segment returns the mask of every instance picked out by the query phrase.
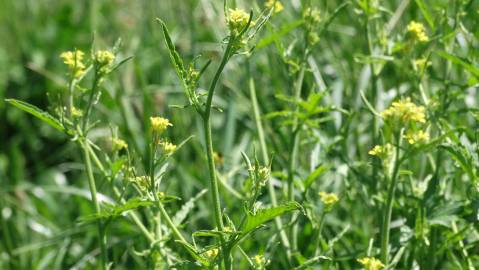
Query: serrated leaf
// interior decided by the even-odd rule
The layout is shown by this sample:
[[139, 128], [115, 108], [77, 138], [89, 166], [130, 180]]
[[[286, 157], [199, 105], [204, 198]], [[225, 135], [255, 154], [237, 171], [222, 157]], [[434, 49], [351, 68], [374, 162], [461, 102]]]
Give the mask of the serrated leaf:
[[242, 230], [243, 234], [247, 234], [259, 226], [273, 219], [278, 216], [290, 211], [302, 209], [301, 205], [293, 200], [292, 202], [288, 202], [277, 206], [258, 210], [255, 214], [251, 213], [247, 213], [246, 223]]
[[182, 223], [190, 211], [194, 208], [195, 204], [196, 201], [206, 193], [207, 189], [202, 189], [196, 196], [192, 198], [184, 204], [178, 212], [177, 211], [175, 215], [173, 218], [173, 223], [178, 226]]
[[124, 212], [136, 209], [142, 207], [146, 206], [150, 206], [155, 203], [151, 201], [143, 200], [140, 198], [133, 198], [120, 205], [104, 204], [105, 208], [100, 213], [84, 216], [79, 219], [82, 222], [89, 222], [94, 221], [98, 219], [113, 218], [117, 217], [123, 214]]
[[5, 101], [14, 106], [32, 115], [46, 123], [52, 127], [64, 133], [67, 133], [66, 129], [63, 126], [60, 121], [48, 113], [33, 105], [26, 102], [14, 99], [6, 99]]
[[169, 32], [167, 28], [165, 23], [161, 20], [157, 19], [158, 21], [161, 25], [165, 40], [169, 53], [170, 59], [175, 68], [176, 71], [179, 78], [183, 81], [184, 81], [184, 75], [186, 74], [186, 70], [184, 66], [183, 61], [177, 51], [173, 43]]

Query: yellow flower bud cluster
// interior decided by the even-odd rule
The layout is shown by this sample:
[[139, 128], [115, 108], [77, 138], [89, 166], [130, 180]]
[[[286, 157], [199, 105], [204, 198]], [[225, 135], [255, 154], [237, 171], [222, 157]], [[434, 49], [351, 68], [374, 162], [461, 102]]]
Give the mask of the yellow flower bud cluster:
[[124, 140], [116, 138], [111, 138], [112, 151], [115, 152], [117, 152], [128, 147], [128, 145]]
[[107, 50], [100, 50], [95, 53], [95, 60], [98, 65], [100, 74], [101, 73], [107, 73], [109, 70], [110, 65], [114, 62], [115, 58], [115, 55], [111, 52]]
[[267, 0], [265, 3], [265, 7], [268, 9], [272, 9], [273, 7], [273, 12], [276, 13], [282, 12], [281, 11], [285, 8], [279, 0]]
[[139, 189], [143, 191], [147, 190], [150, 184], [150, 180], [148, 176], [135, 176], [137, 177], [130, 178], [130, 182], [136, 185]]
[[219, 254], [219, 250], [216, 248], [212, 248], [214, 249], [207, 250], [205, 253], [206, 257], [211, 260], [215, 259], [218, 255]]
[[426, 30], [424, 25], [415, 21], [411, 21], [408, 25], [407, 27], [407, 31], [413, 35], [413, 38], [418, 40], [420, 42], [424, 42], [422, 43], [429, 41], [429, 39], [426, 33]]
[[84, 56], [84, 52], [80, 50], [76, 50], [74, 51], [67, 51], [60, 54], [60, 57], [68, 68], [75, 78], [79, 78], [80, 77], [84, 74], [85, 70], [85, 65], [83, 62]]
[[228, 12], [228, 16], [227, 21], [231, 32], [235, 33], [236, 34], [244, 28], [247, 24], [249, 20], [250, 15], [242, 9], [241, 9], [235, 8], [237, 9], [229, 9]]
[[165, 141], [161, 141], [157, 144], [159, 144], [163, 152], [166, 156], [168, 156], [175, 152], [177, 148], [177, 146], [176, 145], [171, 143], [172, 142]]
[[378, 270], [384, 267], [385, 265], [379, 260], [373, 257], [363, 257], [363, 258], [356, 260], [363, 266], [365, 270]]

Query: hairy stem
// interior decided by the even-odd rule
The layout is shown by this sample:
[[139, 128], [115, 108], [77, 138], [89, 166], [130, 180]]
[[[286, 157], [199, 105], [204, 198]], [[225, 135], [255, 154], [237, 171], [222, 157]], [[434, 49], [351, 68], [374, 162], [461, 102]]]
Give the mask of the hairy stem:
[[[205, 108], [202, 115], [205, 138], [207, 160], [210, 178], [210, 183], [214, 213], [215, 222], [218, 230], [222, 231], [224, 226], [222, 218], [219, 192], [218, 185], [218, 180], [216, 176], [216, 172], [214, 160], [214, 155], [212, 139], [211, 125], [211, 121], [210, 117], [211, 113], [212, 101], [217, 83], [223, 70], [231, 55], [232, 48], [232, 44], [234, 41], [234, 37], [230, 37], [229, 41], [221, 62], [216, 72], [209, 88]], [[231, 266], [229, 250], [226, 250], [225, 241], [224, 237], [220, 237], [222, 249], [223, 257], [226, 269], [230, 269]]]

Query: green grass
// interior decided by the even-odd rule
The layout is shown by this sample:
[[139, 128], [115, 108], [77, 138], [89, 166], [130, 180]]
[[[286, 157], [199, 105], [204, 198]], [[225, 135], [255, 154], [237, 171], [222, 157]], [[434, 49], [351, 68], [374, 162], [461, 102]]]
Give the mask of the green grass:
[[[265, 1], [213, 1], [209, 0], [161, 1], [56, 1], [0, 0], [0, 269], [454, 269], [477, 269], [479, 265], [479, 92], [479, 2], [470, 0], [334, 1], [280, 1], [285, 9], [277, 13], [265, 7]], [[59, 56], [63, 51], [85, 51], [83, 62], [89, 68], [83, 78], [74, 77]], [[149, 117], [164, 117], [174, 124], [165, 130], [153, 128]], [[226, 19], [235, 7], [247, 11], [236, 26]], [[414, 105], [388, 113], [392, 102], [405, 102], [407, 97]], [[95, 55], [103, 49], [116, 54], [113, 64]], [[422, 23], [427, 39], [413, 33], [410, 22]], [[365, 264], [364, 257], [379, 259], [383, 268]], [[112, 145], [112, 137], [126, 141], [127, 149]], [[171, 153], [162, 150], [167, 140], [178, 147]], [[412, 138], [420, 132], [428, 133], [429, 138]], [[84, 113], [80, 116], [72, 115], [72, 106]], [[319, 192], [331, 193], [329, 202]], [[369, 152], [377, 145], [383, 152]]]

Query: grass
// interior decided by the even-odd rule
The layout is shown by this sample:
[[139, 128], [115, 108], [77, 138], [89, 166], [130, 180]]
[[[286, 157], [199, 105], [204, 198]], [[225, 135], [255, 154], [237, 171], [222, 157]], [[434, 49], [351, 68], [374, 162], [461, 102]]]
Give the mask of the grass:
[[[469, 0], [315, 1], [279, 1], [284, 9], [273, 9], [263, 1], [222, 1], [197, 0], [175, 1], [20, 1], [0, 1], [0, 145], [0, 269], [474, 269], [479, 267], [478, 79], [478, 2]], [[58, 57], [67, 50], [73, 53]]]

